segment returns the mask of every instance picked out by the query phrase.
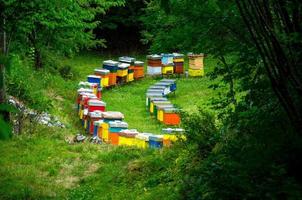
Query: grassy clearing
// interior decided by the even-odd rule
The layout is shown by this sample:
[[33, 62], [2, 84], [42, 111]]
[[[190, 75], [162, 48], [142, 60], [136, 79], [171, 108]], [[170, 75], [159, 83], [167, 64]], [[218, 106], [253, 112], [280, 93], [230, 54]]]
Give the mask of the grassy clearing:
[[[7, 199], [122, 199], [174, 199], [178, 196], [177, 189], [172, 183], [174, 163], [171, 158], [177, 156], [177, 150], [170, 149], [161, 151], [141, 150], [133, 148], [115, 147], [104, 145], [82, 144], [68, 145], [64, 139], [82, 130], [76, 115], [74, 106], [77, 84], [81, 80], [85, 80], [87, 75], [93, 73], [94, 67], [100, 67], [103, 59], [112, 59], [116, 57], [103, 57], [97, 54], [84, 53], [72, 59], [62, 60], [66, 64], [71, 65], [75, 75], [72, 80], [65, 80], [57, 75], [44, 76], [42, 72], [32, 72], [30, 81], [39, 86], [43, 93], [52, 99], [50, 112], [56, 115], [68, 126], [64, 129], [49, 128], [33, 124], [27, 124], [23, 135], [16, 137], [9, 141], [0, 141], [0, 150], [2, 154], [0, 161], [0, 199]], [[160, 133], [162, 125], [148, 115], [145, 109], [145, 92], [149, 86], [158, 80], [150, 78], [145, 79], [123, 86], [104, 91], [103, 98], [108, 105], [108, 109], [123, 112], [130, 127], [146, 132]], [[202, 78], [178, 78], [178, 89], [175, 96], [170, 97], [171, 101], [187, 111], [194, 111], [198, 106], [209, 108], [208, 101], [218, 93], [208, 88], [211, 82], [208, 77]], [[217, 62], [213, 59], [206, 58], [206, 71], [211, 70]]]

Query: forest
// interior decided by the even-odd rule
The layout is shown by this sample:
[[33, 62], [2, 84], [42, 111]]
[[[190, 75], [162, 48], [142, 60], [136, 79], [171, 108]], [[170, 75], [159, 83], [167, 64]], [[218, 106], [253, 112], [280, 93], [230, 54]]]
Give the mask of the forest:
[[[302, 2], [296, 0], [90, 0], [0, 0], [0, 199], [185, 199], [302, 199]], [[109, 111], [120, 112], [123, 123], [128, 125], [126, 131], [117, 131], [120, 146], [113, 143], [114, 123], [106, 121]], [[149, 94], [166, 87], [161, 84], [171, 82], [178, 86], [170, 93], [153, 101]], [[202, 74], [192, 75], [194, 58], [196, 63], [202, 65]], [[174, 124], [165, 121], [165, 117], [173, 114], [182, 120]], [[102, 124], [93, 123], [93, 114], [101, 114]], [[156, 61], [160, 62], [160, 74], [152, 74]], [[184, 130], [181, 134], [169, 135], [166, 130]], [[102, 110], [94, 111], [93, 103], [102, 103]], [[168, 101], [170, 106], [156, 105], [156, 101]], [[150, 104], [156, 108], [157, 115], [152, 116]], [[160, 148], [150, 143], [160, 138]], [[117, 83], [111, 84], [111, 79], [114, 72]], [[106, 140], [104, 129], [105, 123], [109, 132]], [[91, 91], [93, 97], [78, 91]], [[172, 63], [165, 63], [165, 57], [172, 59]], [[159, 116], [161, 109], [164, 115], [161, 121]], [[133, 138], [127, 131], [136, 132]], [[148, 136], [146, 142], [139, 136]], [[202, 64], [195, 60], [202, 57]], [[177, 66], [183, 67], [178, 74]], [[168, 136], [169, 144], [164, 143]]]

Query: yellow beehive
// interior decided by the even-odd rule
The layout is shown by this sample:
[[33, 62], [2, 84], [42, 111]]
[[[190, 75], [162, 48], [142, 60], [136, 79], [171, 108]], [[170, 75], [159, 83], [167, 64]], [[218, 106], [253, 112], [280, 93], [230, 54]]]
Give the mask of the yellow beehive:
[[109, 85], [109, 76], [105, 76], [107, 77], [102, 77], [101, 83], [102, 87], [108, 87]]
[[135, 138], [135, 142], [134, 140], [135, 146], [137, 146], [139, 148], [145, 149], [149, 147], [149, 143], [147, 141]]
[[144, 133], [140, 133], [138, 134], [137, 134], [133, 141], [133, 144], [139, 148], [141, 148], [145, 149], [149, 147], [149, 142], [148, 144], [149, 136], [151, 134]]
[[110, 141], [109, 140], [109, 125], [107, 123], [103, 123], [102, 126], [102, 139], [106, 142]]
[[172, 66], [163, 66], [162, 69], [162, 73], [165, 74], [173, 74], [174, 70], [174, 67]]
[[176, 142], [178, 139], [176, 135], [172, 134], [164, 134], [163, 139], [166, 140], [170, 140], [172, 142]]
[[119, 136], [119, 144], [118, 145], [128, 146], [127, 145], [127, 138], [122, 136]]
[[164, 116], [164, 111], [162, 110], [158, 110], [157, 115], [158, 115], [157, 118], [160, 122], [163, 122]]
[[198, 76], [204, 76], [204, 69], [189, 69], [189, 76], [197, 77]]
[[79, 111], [79, 115], [80, 119], [83, 119], [84, 110], [80, 108]]
[[134, 80], [134, 73], [129, 73], [127, 76], [127, 82], [130, 82]]
[[154, 114], [153, 113], [154, 111], [154, 103], [152, 102], [150, 102], [150, 113]]
[[117, 76], [122, 77], [127, 76], [128, 72], [128, 69], [123, 69], [125, 70], [120, 69], [118, 70], [117, 71]]
[[204, 54], [191, 54], [193, 55], [189, 55], [189, 68], [192, 69], [203, 69], [204, 67]]

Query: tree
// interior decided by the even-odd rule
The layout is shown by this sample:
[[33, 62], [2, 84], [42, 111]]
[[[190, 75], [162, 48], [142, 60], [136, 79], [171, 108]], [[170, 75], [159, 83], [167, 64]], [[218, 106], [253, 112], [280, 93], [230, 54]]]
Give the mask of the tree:
[[32, 48], [34, 49], [35, 66], [37, 69], [43, 67], [43, 57], [49, 52], [57, 54], [71, 54], [85, 47], [90, 47], [103, 44], [103, 39], [95, 40], [92, 31], [100, 22], [95, 19], [95, 16], [100, 13], [104, 14], [107, 9], [113, 6], [118, 6], [123, 5], [124, 1], [122, 0], [115, 1], [93, 0], [83, 0], [79, 1], [73, 0], [32, 0], [21, 1], [15, 0], [9, 0], [4, 2], [4, 10], [3, 15], [6, 18], [7, 22], [4, 28], [7, 33], [7, 46], [8, 50], [25, 52]]
[[283, 107], [296, 130], [302, 134], [302, 61], [302, 3], [298, 1], [271, 0], [269, 1], [255, 0], [257, 1], [236, 0], [241, 15], [245, 22], [262, 59], [273, 89]]

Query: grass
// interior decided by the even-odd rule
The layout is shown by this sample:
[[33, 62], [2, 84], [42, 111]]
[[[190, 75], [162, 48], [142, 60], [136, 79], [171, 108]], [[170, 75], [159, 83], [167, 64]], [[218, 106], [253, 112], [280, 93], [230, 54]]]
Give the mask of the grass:
[[[8, 141], [0, 141], [0, 149], [1, 153], [0, 162], [0, 199], [176, 199], [178, 195], [177, 188], [173, 183], [173, 167], [176, 163], [172, 161], [177, 154], [177, 150], [169, 149], [159, 151], [120, 147], [113, 147], [108, 145], [80, 144], [70, 145], [65, 142], [65, 138], [83, 131], [75, 112], [75, 102], [77, 83], [81, 80], [85, 80], [87, 75], [93, 73], [94, 68], [100, 67], [103, 59], [116, 59], [112, 57], [103, 57], [95, 53], [84, 53], [72, 59], [66, 59], [61, 62], [71, 66], [75, 76], [70, 80], [65, 80], [56, 74], [47, 76], [41, 72], [32, 72], [30, 81], [42, 88], [44, 93], [51, 101], [52, 106], [50, 112], [60, 118], [66, 125], [66, 129], [50, 128], [34, 124], [27, 123], [22, 135], [14, 137]], [[103, 99], [107, 104], [107, 110], [120, 111], [125, 114], [125, 119], [129, 124], [130, 128], [135, 128], [142, 132], [160, 133], [163, 126], [149, 116], [145, 109], [145, 93], [148, 87], [158, 80], [151, 78], [144, 79], [124, 86], [122, 86], [103, 91]], [[217, 92], [207, 88], [213, 82], [207, 77], [202, 78], [177, 78], [178, 89], [175, 95], [170, 96], [170, 100], [186, 111], [193, 112], [199, 107], [210, 109], [208, 102], [213, 96], [217, 96]], [[205, 63], [206, 72], [212, 70], [216, 63], [215, 59], [207, 58]], [[143, 55], [138, 58], [144, 59]]]

